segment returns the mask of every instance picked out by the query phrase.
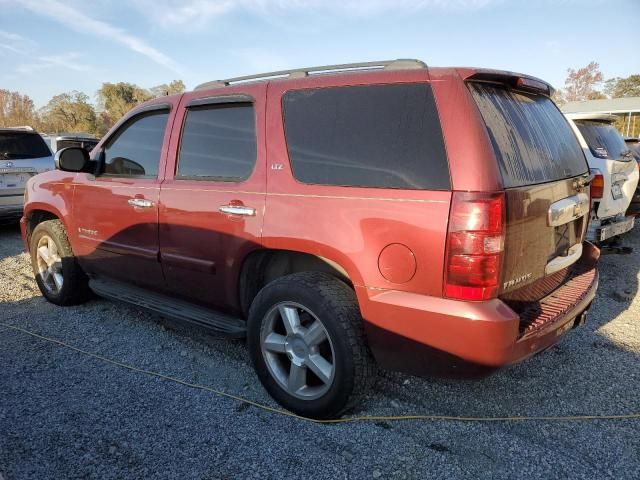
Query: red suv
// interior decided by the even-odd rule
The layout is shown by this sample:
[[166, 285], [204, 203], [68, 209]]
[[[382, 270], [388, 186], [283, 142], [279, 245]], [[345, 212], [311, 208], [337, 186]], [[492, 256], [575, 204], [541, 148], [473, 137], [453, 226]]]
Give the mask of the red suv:
[[596, 292], [598, 249], [583, 240], [589, 216], [589, 175], [585, 157], [567, 121], [549, 98], [551, 87], [538, 79], [516, 73], [470, 68], [430, 68], [415, 59], [304, 69], [207, 83], [188, 93], [155, 99], [131, 110], [100, 142], [89, 156], [82, 148], [66, 148], [56, 154], [57, 169], [29, 181], [22, 231], [42, 294], [54, 304], [67, 305], [82, 301], [90, 291], [192, 322], [232, 336], [247, 336], [252, 362], [265, 388], [281, 405], [300, 414], [315, 417], [337, 416], [353, 405], [375, 379], [375, 366], [419, 374], [477, 375], [524, 359], [554, 344], [562, 333], [581, 323]]

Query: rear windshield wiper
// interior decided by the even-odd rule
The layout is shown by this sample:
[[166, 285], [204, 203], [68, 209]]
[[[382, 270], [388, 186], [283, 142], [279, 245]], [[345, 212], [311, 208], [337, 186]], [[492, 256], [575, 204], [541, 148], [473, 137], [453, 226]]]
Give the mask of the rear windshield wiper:
[[623, 160], [624, 161], [628, 161], [632, 159], [633, 157], [633, 153], [631, 150], [627, 150], [620, 153]]

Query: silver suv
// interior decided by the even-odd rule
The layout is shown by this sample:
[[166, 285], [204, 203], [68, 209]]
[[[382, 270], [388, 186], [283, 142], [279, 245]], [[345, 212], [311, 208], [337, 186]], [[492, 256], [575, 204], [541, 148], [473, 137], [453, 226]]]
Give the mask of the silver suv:
[[18, 217], [22, 214], [24, 199], [24, 192], [27, 180], [38, 173], [54, 169], [54, 161], [51, 151], [41, 136], [30, 127], [16, 127], [14, 128], [0, 128], [0, 218], [13, 217]]
[[59, 133], [57, 134], [43, 134], [42, 136], [50, 148], [54, 153], [63, 148], [72, 147], [81, 147], [85, 149], [89, 152], [96, 146], [99, 141], [99, 139], [93, 135], [81, 133]]

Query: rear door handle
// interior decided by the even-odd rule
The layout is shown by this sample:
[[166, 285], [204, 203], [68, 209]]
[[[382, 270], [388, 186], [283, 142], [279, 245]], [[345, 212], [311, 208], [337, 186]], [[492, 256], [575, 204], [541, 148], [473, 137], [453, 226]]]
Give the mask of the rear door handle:
[[152, 208], [155, 204], [150, 200], [137, 198], [133, 198], [128, 200], [128, 204], [134, 207], [141, 208]]
[[256, 216], [256, 210], [255, 208], [239, 205], [224, 205], [219, 207], [220, 212], [232, 215], [249, 216]]

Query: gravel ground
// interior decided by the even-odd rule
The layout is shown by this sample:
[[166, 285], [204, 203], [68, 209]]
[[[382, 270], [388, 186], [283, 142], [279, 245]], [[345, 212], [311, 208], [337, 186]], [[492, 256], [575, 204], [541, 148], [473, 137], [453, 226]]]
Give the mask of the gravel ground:
[[[318, 425], [278, 415], [200, 390], [125, 369], [0, 326], [0, 479], [90, 478], [338, 478], [640, 478], [640, 420], [551, 421], [467, 423], [456, 421], [365, 422], [334, 425]], [[586, 326], [568, 333], [558, 347], [482, 381], [428, 380], [383, 372], [375, 389], [356, 415], [399, 415], [422, 414], [480, 416], [619, 414], [639, 412], [640, 298], [637, 294], [640, 265], [640, 233], [637, 228], [625, 241], [637, 250], [632, 256], [604, 256], [601, 265], [601, 288]], [[0, 227], [0, 320], [125, 363], [229, 392], [269, 405], [276, 406], [263, 390], [247, 361], [247, 350], [242, 342], [212, 337], [192, 328], [181, 327], [137, 309], [98, 299], [77, 307], [63, 309], [45, 302], [38, 292], [16, 227]]]

